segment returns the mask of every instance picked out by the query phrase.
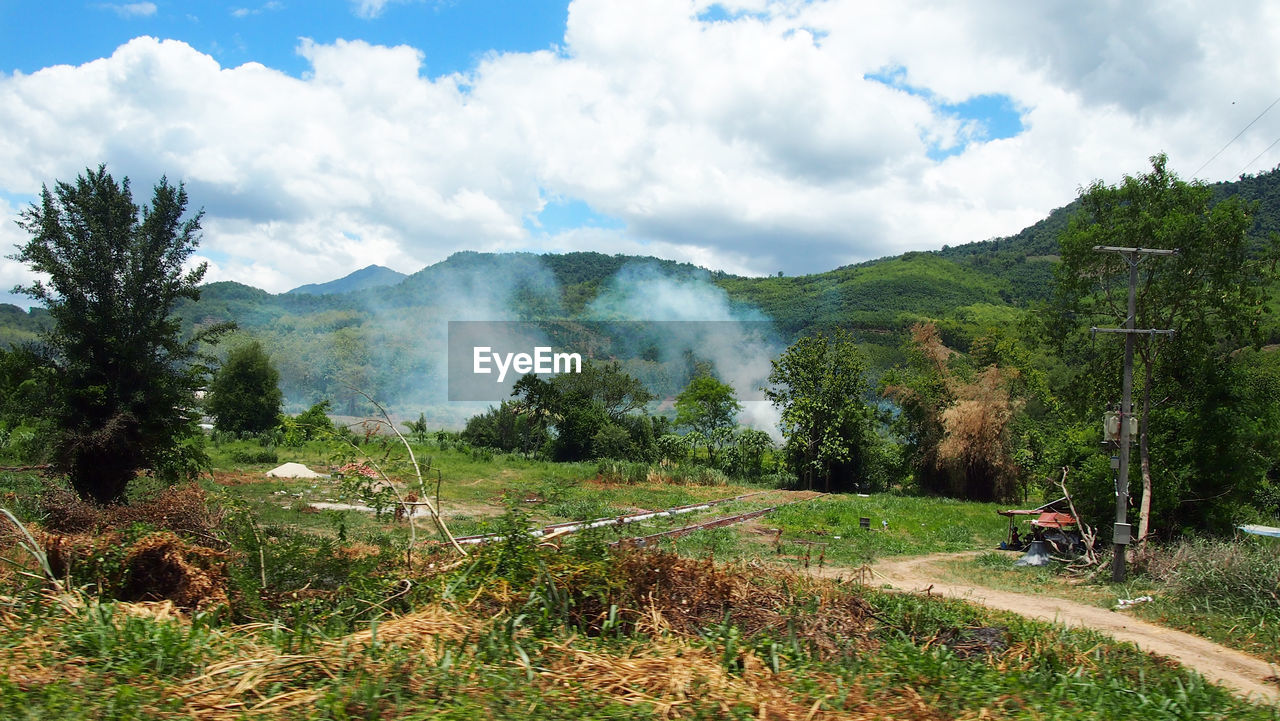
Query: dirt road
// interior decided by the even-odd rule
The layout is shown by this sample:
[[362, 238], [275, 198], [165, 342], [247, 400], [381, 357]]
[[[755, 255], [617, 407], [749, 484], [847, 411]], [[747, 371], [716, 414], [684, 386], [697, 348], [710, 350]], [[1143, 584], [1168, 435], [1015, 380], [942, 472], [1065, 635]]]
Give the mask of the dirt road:
[[[1036, 619], [1098, 630], [1119, 640], [1133, 643], [1143, 650], [1169, 657], [1196, 671], [1208, 679], [1248, 697], [1272, 703], [1280, 702], [1280, 688], [1263, 680], [1277, 675], [1280, 671], [1264, 661], [1199, 637], [1146, 622], [1127, 614], [1054, 597], [995, 590], [975, 585], [961, 584], [940, 580], [945, 576], [935, 564], [975, 555], [970, 552], [884, 560], [876, 564], [874, 584], [886, 583], [902, 591], [924, 591], [929, 588], [932, 594], [957, 598]], [[828, 569], [831, 575], [839, 575], [839, 569]]]

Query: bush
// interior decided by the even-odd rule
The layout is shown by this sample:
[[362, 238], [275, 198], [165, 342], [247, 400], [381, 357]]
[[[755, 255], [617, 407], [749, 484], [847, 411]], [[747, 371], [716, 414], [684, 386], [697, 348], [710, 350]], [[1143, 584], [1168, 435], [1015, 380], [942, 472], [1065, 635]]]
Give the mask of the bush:
[[1276, 551], [1276, 543], [1263, 539], [1244, 539], [1237, 541], [1194, 539], [1163, 547], [1151, 546], [1135, 560], [1135, 571], [1165, 585], [1167, 592], [1184, 600], [1202, 600], [1210, 598], [1223, 606], [1241, 610], [1254, 609], [1275, 613], [1280, 592], [1280, 556]]
[[245, 464], [270, 464], [278, 462], [278, 455], [277, 448], [246, 449], [234, 449], [230, 451], [230, 457], [233, 462]]

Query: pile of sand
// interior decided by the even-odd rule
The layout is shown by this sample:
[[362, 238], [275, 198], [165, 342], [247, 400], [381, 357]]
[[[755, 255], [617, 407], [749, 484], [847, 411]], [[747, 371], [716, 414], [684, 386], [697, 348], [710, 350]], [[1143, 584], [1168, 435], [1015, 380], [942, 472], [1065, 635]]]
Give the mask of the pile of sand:
[[277, 467], [265, 473], [268, 477], [289, 478], [314, 478], [325, 477], [325, 475], [311, 470], [302, 464], [290, 462]]

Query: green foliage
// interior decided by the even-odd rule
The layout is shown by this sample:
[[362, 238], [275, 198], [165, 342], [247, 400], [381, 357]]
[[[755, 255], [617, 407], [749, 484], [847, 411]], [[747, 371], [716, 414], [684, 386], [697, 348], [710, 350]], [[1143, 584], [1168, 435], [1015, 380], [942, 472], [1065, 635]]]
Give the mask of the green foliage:
[[742, 429], [733, 436], [731, 444], [726, 448], [726, 467], [730, 475], [747, 480], [759, 480], [764, 473], [766, 457], [774, 448], [773, 440], [768, 433], [752, 429]]
[[279, 374], [257, 340], [232, 349], [211, 382], [206, 400], [206, 408], [213, 417], [215, 428], [221, 431], [244, 433], [259, 433], [275, 427], [278, 423], [283, 397], [279, 387]]
[[50, 363], [32, 345], [8, 350], [0, 348], [0, 457], [18, 463], [33, 463], [41, 459], [46, 452], [46, 444], [40, 440], [50, 435], [47, 421], [42, 419], [40, 409], [47, 408], [51, 401], [52, 371]]
[[1120, 254], [1094, 252], [1096, 245], [1177, 249], [1177, 255], [1143, 259], [1138, 266], [1137, 328], [1175, 329], [1173, 337], [1137, 339], [1134, 377], [1135, 410], [1141, 424], [1130, 485], [1140, 487], [1139, 473], [1150, 478], [1150, 529], [1167, 534], [1184, 527], [1228, 529], [1238, 508], [1256, 497], [1274, 464], [1275, 398], [1256, 398], [1251, 391], [1269, 386], [1266, 375], [1239, 367], [1240, 348], [1267, 339], [1270, 297], [1277, 275], [1280, 241], [1259, 242], [1248, 237], [1252, 209], [1236, 197], [1213, 203], [1213, 191], [1203, 184], [1184, 182], [1168, 169], [1166, 157], [1158, 154], [1149, 173], [1127, 177], [1115, 187], [1097, 181], [1081, 193], [1080, 208], [1061, 240], [1063, 264], [1058, 275], [1058, 311], [1048, 325], [1061, 356], [1078, 371], [1069, 380], [1081, 419], [1119, 400], [1119, 344], [1107, 344], [1101, 351], [1083, 338], [1086, 325], [1117, 326], [1125, 320], [1129, 267]]
[[506, 452], [517, 452], [527, 456], [542, 450], [549, 440], [546, 427], [533, 414], [521, 413], [517, 405], [510, 401], [503, 401], [499, 406], [469, 419], [461, 436], [462, 440], [475, 446], [497, 449]]
[[664, 460], [674, 463], [679, 463], [689, 456], [691, 448], [686, 436], [674, 434], [663, 434], [655, 439], [655, 448], [659, 460]]
[[282, 445], [296, 447], [313, 440], [325, 440], [333, 438], [337, 431], [328, 415], [332, 404], [326, 399], [315, 404], [305, 411], [294, 417], [283, 416], [279, 419], [282, 430]]
[[867, 476], [869, 451], [879, 441], [872, 426], [873, 413], [863, 398], [868, 389], [865, 359], [847, 333], [839, 329], [831, 339], [822, 334], [802, 338], [788, 348], [781, 358], [773, 361], [766, 397], [781, 410], [780, 426], [785, 437], [788, 463], [805, 488], [838, 491], [870, 488], [877, 480]]
[[181, 185], [175, 188], [162, 178], [148, 207], [135, 206], [127, 179], [119, 184], [101, 167], [79, 176], [74, 184], [58, 182], [53, 192], [44, 187], [40, 200], [21, 213], [20, 226], [33, 236], [14, 257], [49, 278], [19, 289], [46, 307], [54, 325], [43, 337], [54, 372], [53, 401], [43, 412], [56, 429], [53, 459], [81, 495], [102, 502], [119, 501], [138, 469], [145, 468], [172, 480], [189, 474], [203, 457], [198, 445], [183, 442], [196, 434], [195, 393], [208, 374], [195, 352], [199, 342], [212, 340], [223, 328], [208, 328], [184, 340], [173, 310], [180, 299], [198, 300], [205, 264], [187, 272], [183, 266], [197, 246], [200, 214], [183, 221], [188, 196]]
[[716, 466], [716, 453], [727, 439], [726, 433], [735, 427], [737, 414], [741, 409], [732, 387], [716, 378], [708, 372], [703, 372], [693, 378], [682, 392], [675, 397], [676, 426], [686, 428], [698, 433], [707, 451], [710, 464]]
[[607, 423], [600, 427], [592, 439], [592, 458], [623, 459], [636, 457], [637, 453], [636, 446], [627, 430], [621, 426], [611, 423]]
[[[530, 447], [543, 438], [551, 438], [546, 445], [551, 459], [559, 461], [577, 461], [605, 457], [612, 457], [630, 460], [646, 460], [654, 455], [655, 421], [642, 411], [653, 396], [640, 381], [624, 372], [617, 362], [601, 364], [585, 361], [580, 373], [563, 373], [545, 381], [532, 374], [525, 375], [513, 387], [511, 403], [498, 409], [498, 413], [508, 413], [528, 419], [515, 428], [528, 436], [519, 445]], [[477, 421], [478, 429], [484, 421]]]
[[176, 619], [161, 620], [119, 612], [116, 604], [93, 601], [81, 610], [79, 616], [66, 630], [65, 643], [69, 651], [84, 658], [90, 668], [128, 678], [144, 674], [157, 677], [178, 677], [190, 675], [201, 667], [209, 650], [209, 629], [198, 620], [188, 625]]

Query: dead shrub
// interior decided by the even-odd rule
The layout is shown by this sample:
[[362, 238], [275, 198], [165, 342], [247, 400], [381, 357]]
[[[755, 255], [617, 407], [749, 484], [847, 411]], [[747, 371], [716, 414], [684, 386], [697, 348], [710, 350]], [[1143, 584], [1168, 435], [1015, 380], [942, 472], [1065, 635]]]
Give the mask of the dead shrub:
[[619, 550], [614, 554], [612, 568], [621, 583], [617, 596], [610, 600], [637, 624], [658, 614], [668, 630], [688, 636], [727, 621], [749, 636], [768, 632], [779, 636], [793, 634], [822, 656], [837, 655], [853, 640], [860, 643], [870, 642], [871, 608], [861, 597], [826, 582], [816, 582], [785, 571], [745, 566], [718, 566], [709, 559], [687, 559], [672, 553], [649, 550]]
[[227, 604], [226, 581], [226, 555], [203, 547], [187, 544], [171, 532], [159, 532], [144, 537], [128, 549], [124, 563], [126, 572], [120, 598], [127, 601], [154, 601], [169, 600], [185, 610]]
[[153, 532], [132, 540], [123, 533], [111, 531], [100, 535], [78, 534], [43, 534], [39, 539], [47, 554], [51, 568], [56, 576], [71, 579], [74, 585], [93, 585], [104, 594], [125, 601], [171, 601], [180, 608], [191, 610], [227, 603], [226, 554], [186, 542], [170, 531]]
[[121, 527], [141, 522], [156, 528], [199, 537], [209, 537], [221, 521], [221, 509], [210, 503], [206, 493], [197, 484], [190, 484], [168, 487], [133, 504], [108, 507], [109, 515], [113, 527]]
[[209, 538], [221, 519], [221, 511], [210, 503], [204, 491], [196, 483], [179, 486], [171, 486], [139, 500], [132, 504], [101, 506], [85, 501], [72, 491], [61, 487], [48, 489], [40, 498], [40, 508], [44, 516], [42, 524], [48, 530], [69, 534], [100, 532], [122, 529], [136, 523], [144, 523], [155, 528], [188, 535]]
[[71, 489], [60, 487], [53, 487], [46, 490], [40, 497], [38, 506], [43, 515], [42, 526], [51, 531], [74, 534], [92, 532], [104, 523], [104, 508], [83, 500]]

